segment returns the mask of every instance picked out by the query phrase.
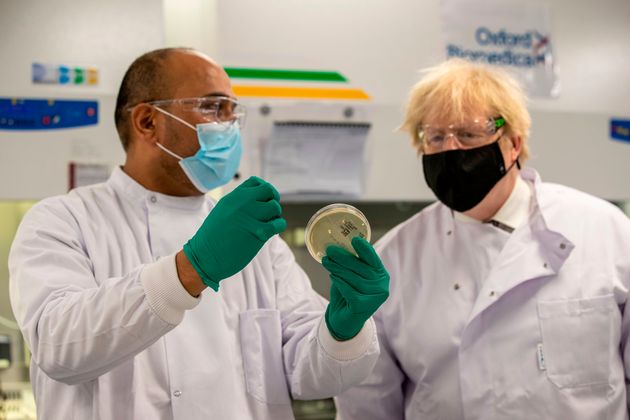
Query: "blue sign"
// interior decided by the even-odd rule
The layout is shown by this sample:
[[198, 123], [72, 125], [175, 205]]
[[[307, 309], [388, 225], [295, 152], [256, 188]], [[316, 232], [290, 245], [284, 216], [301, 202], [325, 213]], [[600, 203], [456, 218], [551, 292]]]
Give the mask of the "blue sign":
[[61, 129], [94, 125], [98, 123], [98, 101], [77, 100], [35, 99], [13, 98], [0, 98], [0, 130], [42, 130]]
[[630, 142], [630, 120], [611, 119], [610, 124], [610, 134], [611, 138], [624, 141]]

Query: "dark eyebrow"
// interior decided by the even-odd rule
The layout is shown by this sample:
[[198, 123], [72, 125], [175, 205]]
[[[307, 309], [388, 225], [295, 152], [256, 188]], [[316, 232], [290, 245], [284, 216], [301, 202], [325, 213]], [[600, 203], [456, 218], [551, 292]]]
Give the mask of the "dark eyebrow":
[[222, 92], [216, 92], [208, 94], [202, 96], [207, 98], [218, 97], [226, 97], [231, 99], [236, 100], [236, 98], [226, 94]]

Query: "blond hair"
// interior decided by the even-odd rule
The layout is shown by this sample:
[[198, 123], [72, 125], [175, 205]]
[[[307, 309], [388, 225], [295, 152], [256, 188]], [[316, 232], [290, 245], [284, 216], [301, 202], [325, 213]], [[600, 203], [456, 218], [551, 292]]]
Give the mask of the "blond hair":
[[506, 72], [498, 68], [475, 63], [460, 59], [450, 59], [437, 66], [425, 70], [425, 76], [411, 89], [405, 112], [405, 119], [400, 129], [411, 134], [413, 145], [420, 155], [424, 150], [424, 145], [418, 135], [418, 129], [429, 115], [443, 115], [452, 117], [457, 121], [462, 121], [472, 116], [465, 113], [473, 109], [486, 112], [488, 117], [502, 116], [506, 122], [505, 134], [510, 137], [520, 136], [522, 140], [522, 148], [519, 158], [522, 164], [529, 156], [528, 141], [531, 118], [526, 106], [526, 97], [519, 83]]

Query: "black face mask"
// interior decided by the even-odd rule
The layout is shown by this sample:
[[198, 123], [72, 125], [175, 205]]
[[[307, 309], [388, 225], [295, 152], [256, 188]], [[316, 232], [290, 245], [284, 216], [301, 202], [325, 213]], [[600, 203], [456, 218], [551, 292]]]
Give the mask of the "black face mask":
[[441, 202], [455, 211], [462, 212], [469, 210], [479, 204], [501, 178], [512, 168], [513, 164], [506, 170], [498, 140], [490, 144], [472, 149], [456, 149], [423, 156], [423, 168], [425, 179], [428, 185]]

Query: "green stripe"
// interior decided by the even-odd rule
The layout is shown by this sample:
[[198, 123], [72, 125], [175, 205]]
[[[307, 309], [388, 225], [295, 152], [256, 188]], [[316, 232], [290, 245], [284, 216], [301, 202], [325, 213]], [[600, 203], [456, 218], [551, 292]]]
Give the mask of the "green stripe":
[[311, 81], [334, 82], [347, 82], [347, 79], [338, 72], [326, 71], [313, 71], [291, 70], [264, 69], [246, 68], [240, 68], [226, 67], [225, 70], [230, 78], [270, 79], [277, 80], [298, 80]]

